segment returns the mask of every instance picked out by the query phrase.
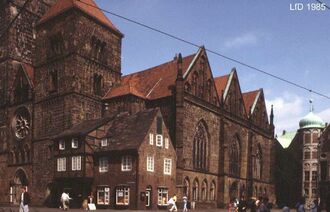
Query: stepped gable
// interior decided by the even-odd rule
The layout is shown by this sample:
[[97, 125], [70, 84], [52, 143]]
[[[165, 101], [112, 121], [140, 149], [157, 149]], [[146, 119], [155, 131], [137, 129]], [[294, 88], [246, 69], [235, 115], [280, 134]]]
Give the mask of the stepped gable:
[[229, 78], [229, 74], [227, 75], [221, 76], [214, 78], [214, 81], [218, 95], [220, 96], [218, 97], [222, 97], [222, 93], [223, 93], [227, 85]]
[[104, 14], [98, 7], [96, 3], [92, 0], [58, 0], [42, 17], [39, 22], [39, 24], [40, 24], [44, 23], [53, 18], [73, 8], [75, 8], [90, 16], [100, 22], [107, 27], [113, 30], [122, 35], [122, 34], [115, 26]]
[[[149, 69], [124, 76], [121, 83], [118, 87], [113, 88], [105, 95], [104, 99], [108, 99], [112, 98], [126, 95], [131, 94], [140, 97], [144, 99], [157, 99], [165, 97], [172, 95], [170, 87], [175, 85], [177, 74], [177, 63], [175, 59], [171, 61], [163, 64]], [[193, 59], [196, 55], [194, 54], [183, 58], [182, 66], [184, 73], [186, 72]]]
[[243, 99], [245, 108], [249, 115], [252, 113], [251, 109], [253, 105], [256, 100], [256, 98], [258, 94], [260, 91], [261, 90], [256, 90], [254, 91], [246, 92], [241, 95], [243, 95]]

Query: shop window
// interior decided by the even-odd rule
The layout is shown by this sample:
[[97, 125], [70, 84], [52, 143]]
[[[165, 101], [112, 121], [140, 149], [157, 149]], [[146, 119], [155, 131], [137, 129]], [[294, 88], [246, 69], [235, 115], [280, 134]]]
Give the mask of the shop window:
[[116, 188], [116, 205], [129, 205], [129, 188], [127, 187], [123, 187], [119, 188]]
[[166, 188], [158, 188], [158, 205], [161, 206], [167, 206], [168, 194], [168, 189]]
[[98, 188], [97, 191], [97, 204], [100, 205], [109, 205], [110, 203], [110, 191], [109, 187], [104, 187], [102, 188]]

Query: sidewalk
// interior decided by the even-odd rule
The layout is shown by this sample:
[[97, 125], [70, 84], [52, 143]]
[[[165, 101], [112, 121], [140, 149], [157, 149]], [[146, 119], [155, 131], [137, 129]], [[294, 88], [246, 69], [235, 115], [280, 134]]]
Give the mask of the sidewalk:
[[[30, 207], [29, 212], [62, 212], [63, 210], [56, 208], [50, 208], [34, 207]], [[94, 211], [99, 212], [149, 212], [152, 210], [123, 210], [105, 209], [99, 209]], [[199, 212], [226, 212], [229, 210], [227, 209], [198, 209], [196, 210], [188, 210], [192, 212], [194, 211]], [[0, 207], [0, 212], [19, 212], [19, 208], [17, 207]], [[76, 212], [81, 212], [85, 210], [81, 209], [70, 209], [67, 211]], [[280, 209], [273, 209], [270, 211], [275, 212], [279, 212], [282, 210]], [[181, 212], [182, 210], [183, 209], [178, 209], [178, 212]], [[160, 211], [168, 211], [166, 210], [157, 210]]]

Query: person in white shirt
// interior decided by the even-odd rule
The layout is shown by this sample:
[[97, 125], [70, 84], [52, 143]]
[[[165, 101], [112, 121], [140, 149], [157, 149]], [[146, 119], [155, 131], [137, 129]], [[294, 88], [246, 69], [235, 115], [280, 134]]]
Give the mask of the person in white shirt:
[[30, 202], [30, 196], [25, 186], [22, 186], [21, 188], [22, 192], [20, 200], [20, 207], [19, 212], [29, 212], [29, 208], [28, 205]]
[[68, 210], [69, 206], [69, 200], [73, 198], [70, 198], [69, 195], [70, 194], [68, 194], [64, 192], [63, 192], [61, 196], [61, 200], [63, 208], [63, 210]]

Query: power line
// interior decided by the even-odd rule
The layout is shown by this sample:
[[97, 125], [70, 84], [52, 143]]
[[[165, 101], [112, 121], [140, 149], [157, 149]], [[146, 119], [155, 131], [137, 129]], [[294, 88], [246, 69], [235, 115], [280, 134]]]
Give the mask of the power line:
[[9, 30], [12, 25], [13, 25], [16, 20], [25, 9], [25, 8], [27, 5], [31, 0], [26, 0], [25, 2], [16, 16], [12, 20], [8, 25], [2, 34], [1, 33], [0, 40], [1, 40]]
[[[248, 64], [246, 63], [230, 57], [213, 50], [206, 48], [205, 49], [206, 51], [218, 56], [236, 63], [254, 70], [266, 75], [267, 75], [281, 81], [309, 92], [316, 94], [325, 98], [330, 99], [330, 96], [320, 93], [322, 92], [315, 91], [302, 85], [270, 73], [256, 67]], [[91, 4], [85, 2], [81, 0], [77, 0], [80, 2], [84, 4], [102, 11], [109, 14], [125, 20], [148, 29], [159, 33], [174, 39], [190, 45], [195, 47], [200, 48], [200, 45], [199, 45], [187, 40], [161, 30], [142, 23], [134, 20], [115, 13], [101, 8]]]
[[319, 0], [316, 0], [317, 2], [323, 5], [328, 9], [330, 10], [330, 7], [328, 6], [323, 2]]

